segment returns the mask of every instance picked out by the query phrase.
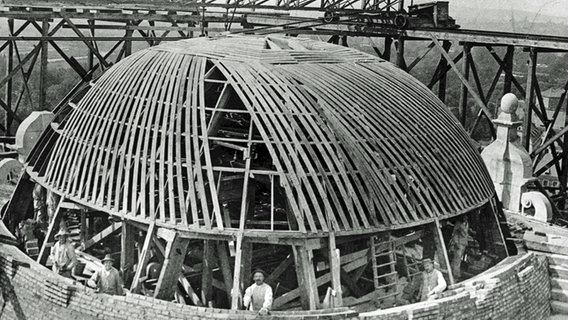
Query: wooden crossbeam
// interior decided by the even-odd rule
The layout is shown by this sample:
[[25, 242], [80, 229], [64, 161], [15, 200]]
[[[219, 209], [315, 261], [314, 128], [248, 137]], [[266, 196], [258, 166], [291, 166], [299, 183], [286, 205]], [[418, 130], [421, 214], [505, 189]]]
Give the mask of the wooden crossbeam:
[[265, 280], [265, 282], [269, 284], [273, 284], [286, 270], [289, 266], [291, 266], [293, 262], [293, 258], [292, 255], [288, 255], [273, 271]]
[[189, 239], [182, 238], [176, 235], [176, 237], [171, 241], [169, 241], [166, 247], [165, 258], [160, 273], [154, 294], [154, 298], [170, 300], [173, 296], [179, 276], [182, 272], [182, 265], [187, 252], [187, 248], [189, 244]]
[[117, 232], [122, 230], [122, 227], [123, 223], [121, 222], [115, 222], [98, 233], [91, 238], [86, 241], [84, 245], [85, 249], [87, 249], [99, 242], [105, 238]]
[[146, 267], [150, 258], [150, 248], [152, 240], [155, 230], [155, 223], [153, 220], [149, 225], [146, 237], [141, 251], [139, 255], [137, 268], [131, 285], [130, 291], [133, 293], [139, 293], [140, 284], [140, 279], [145, 272], [146, 271]]
[[98, 59], [100, 64], [101, 64], [105, 67], [109, 67], [109, 65], [105, 58], [101, 55], [97, 48], [94, 47], [90, 42], [91, 41], [87, 41], [85, 36], [74, 24], [69, 18], [68, 16], [62, 13], [62, 15], [61, 13], [63, 19], [72, 29], [83, 42], [91, 51]]
[[456, 65], [453, 60], [445, 50], [438, 40], [435, 34], [431, 33], [431, 37], [433, 42], [439, 50], [442, 55], [445, 56], [448, 63], [454, 71], [458, 77], [467, 88], [474, 99], [479, 106], [484, 112], [489, 119], [492, 119], [492, 114], [485, 104], [483, 100], [475, 91], [473, 87], [460, 71]]

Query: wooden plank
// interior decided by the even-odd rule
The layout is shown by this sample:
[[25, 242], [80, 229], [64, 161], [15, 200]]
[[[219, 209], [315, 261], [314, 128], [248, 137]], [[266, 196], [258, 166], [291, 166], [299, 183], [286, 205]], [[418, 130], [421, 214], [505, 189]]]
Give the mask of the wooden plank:
[[137, 268], [131, 285], [130, 291], [133, 293], [139, 293], [139, 289], [141, 285], [140, 279], [146, 271], [146, 267], [150, 258], [150, 248], [155, 229], [155, 222], [152, 221], [149, 225], [145, 240], [141, 251], [139, 255]]
[[313, 310], [317, 309], [319, 304], [318, 287], [315, 276], [314, 268], [312, 260], [313, 258], [312, 250], [307, 250], [300, 246], [292, 246], [295, 259], [295, 264], [301, 303], [304, 310]]
[[180, 282], [185, 291], [185, 292], [189, 297], [193, 304], [193, 305], [198, 306], [204, 306], [204, 305], [199, 298], [197, 294], [196, 294], [188, 280], [182, 275], [180, 275], [178, 279], [178, 282]]
[[52, 221], [50, 223], [43, 243], [36, 261], [40, 264], [45, 264], [49, 255], [50, 247], [54, 244], [55, 234], [57, 233], [56, 228], [59, 228], [60, 222], [63, 215], [63, 211], [59, 205], [63, 202], [65, 198], [61, 197], [60, 201], [53, 215]]
[[136, 261], [136, 240], [135, 238], [137, 229], [126, 221], [122, 223], [121, 238], [121, 256], [120, 265], [122, 270], [128, 270], [129, 273], [133, 268]]
[[225, 286], [225, 290], [229, 299], [231, 299], [232, 280], [233, 276], [232, 268], [230, 262], [230, 258], [228, 244], [226, 241], [217, 241], [217, 252], [219, 259], [219, 263], [223, 277], [223, 279]]
[[450, 286], [455, 283], [451, 268], [450, 262], [446, 248], [440, 224], [438, 219], [435, 219], [434, 226], [436, 234], [435, 236], [436, 246], [436, 250], [438, 257], [438, 261], [440, 262], [441, 266], [447, 273], [448, 278]]
[[293, 262], [293, 258], [291, 254], [289, 254], [272, 272], [267, 278], [266, 276], [265, 282], [271, 285], [275, 283], [278, 279], [287, 269]]
[[166, 249], [165, 258], [156, 287], [154, 294], [154, 298], [167, 300], [171, 300], [175, 291], [176, 285], [182, 270], [183, 261], [186, 255], [189, 243], [189, 239], [185, 239], [177, 236], [172, 241], [168, 242]]
[[233, 282], [231, 298], [231, 309], [235, 310], [240, 308], [242, 304], [242, 295], [246, 286], [245, 282], [250, 276], [250, 270], [252, 254], [252, 244], [243, 238], [242, 233], [238, 233], [236, 244], [235, 265], [233, 278]]
[[114, 222], [109, 226], [104, 229], [86, 241], [85, 241], [84, 245], [85, 249], [87, 249], [101, 241], [105, 238], [119, 231], [122, 231], [123, 222]]
[[[341, 267], [340, 250], [336, 247], [335, 234], [334, 232], [330, 232], [328, 239], [329, 239], [328, 249], [329, 251], [329, 258], [330, 272], [332, 276], [331, 286], [333, 291], [335, 291], [335, 295], [332, 295], [333, 303], [332, 305], [339, 307], [343, 305], [342, 300], [342, 280], [346, 282], [349, 285], [354, 282], [348, 275]], [[356, 294], [360, 295], [362, 294], [360, 290], [354, 290], [350, 287], [351, 290]], [[354, 289], [359, 289], [355, 284]]]
[[214, 240], [204, 240], [203, 249], [202, 269], [201, 284], [201, 300], [205, 305], [209, 305], [212, 301], [213, 294], [212, 287], [213, 276]]
[[525, 108], [525, 115], [523, 119], [523, 133], [522, 144], [526, 151], [530, 151], [531, 144], [531, 136], [532, 120], [533, 106], [535, 98], [535, 82], [537, 66], [537, 59], [538, 55], [536, 50], [534, 48], [530, 48], [529, 55], [527, 80], [526, 85]]

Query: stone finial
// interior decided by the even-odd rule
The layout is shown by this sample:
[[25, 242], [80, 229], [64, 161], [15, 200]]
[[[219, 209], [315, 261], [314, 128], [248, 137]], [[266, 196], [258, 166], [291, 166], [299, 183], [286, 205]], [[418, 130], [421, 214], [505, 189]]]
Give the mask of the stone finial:
[[516, 111], [518, 107], [519, 102], [516, 96], [511, 93], [507, 93], [502, 97], [500, 107], [501, 112], [498, 117], [499, 120], [513, 122], [517, 121]]
[[517, 128], [523, 123], [517, 120], [515, 113], [518, 107], [518, 99], [513, 93], [507, 93], [501, 100], [501, 112], [496, 120], [492, 120], [496, 127], [496, 139], [482, 151], [482, 157], [492, 178], [497, 194], [503, 203], [503, 207], [512, 211], [519, 212], [521, 201], [521, 196], [526, 190], [526, 183], [532, 178], [532, 161], [527, 151], [518, 143]]

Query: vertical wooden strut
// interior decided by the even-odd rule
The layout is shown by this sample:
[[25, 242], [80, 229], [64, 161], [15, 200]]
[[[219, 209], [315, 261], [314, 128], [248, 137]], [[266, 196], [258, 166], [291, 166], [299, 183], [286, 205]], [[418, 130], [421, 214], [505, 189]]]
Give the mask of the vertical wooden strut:
[[[459, 110], [460, 122], [466, 129], [467, 113], [468, 89], [466, 85], [462, 83], [460, 90], [460, 108]], [[464, 43], [463, 48], [463, 53], [462, 72], [464, 77], [466, 81], [469, 81], [470, 62], [471, 56], [471, 45], [467, 43]]]
[[181, 273], [183, 262], [187, 252], [187, 248], [189, 244], [189, 239], [181, 238], [176, 232], [175, 236], [167, 243], [165, 254], [165, 258], [156, 287], [154, 294], [154, 298], [171, 300], [177, 286], [176, 284]]
[[[11, 73], [13, 69], [14, 47], [14, 41], [10, 41], [8, 48], [8, 53], [6, 69], [6, 73], [7, 75]], [[5, 92], [6, 96], [6, 103], [9, 108], [13, 110], [12, 103], [12, 87], [13, 81], [11, 77], [6, 86]], [[6, 135], [10, 135], [11, 127], [10, 129], [13, 118], [10, 113], [6, 112], [5, 115], [5, 119]], [[11, 36], [15, 35], [14, 34], [14, 19], [8, 19], [9, 31]]]
[[330, 232], [328, 237], [329, 241], [329, 256], [330, 270], [332, 278], [331, 282], [332, 288], [335, 292], [335, 294], [332, 298], [334, 307], [338, 307], [342, 306], [342, 299], [341, 278], [341, 274], [340, 251], [336, 247], [335, 232]]
[[63, 211], [61, 207], [61, 203], [63, 202], [65, 198], [61, 197], [60, 201], [54, 213], [52, 220], [49, 225], [47, 233], [37, 258], [37, 262], [41, 264], [45, 264], [46, 263], [50, 248], [53, 246], [54, 242], [55, 234], [57, 233], [60, 222], [63, 215]]
[[47, 75], [48, 71], [47, 67], [48, 61], [48, 45], [49, 41], [46, 39], [49, 35], [49, 20], [45, 18], [42, 22], [42, 37], [46, 37], [41, 40], [41, 47], [40, 70], [39, 97], [39, 107], [41, 110], [46, 109], [47, 99]]
[[535, 99], [535, 82], [536, 78], [537, 56], [537, 52], [535, 48], [529, 48], [529, 54], [528, 69], [526, 91], [524, 116], [523, 127], [523, 135], [522, 140], [523, 146], [526, 150], [530, 152], [530, 145], [532, 121], [532, 107], [534, 103]]
[[318, 287], [316, 281], [313, 263], [313, 252], [305, 247], [303, 246], [292, 246], [295, 259], [295, 264], [298, 281], [298, 286], [300, 293], [300, 299], [303, 309], [308, 310], [313, 310], [317, 309], [319, 304]]
[[137, 268], [132, 282], [130, 291], [133, 293], [138, 293], [140, 286], [140, 279], [145, 272], [146, 267], [150, 258], [150, 248], [154, 234], [155, 230], [155, 223], [153, 220], [149, 225], [144, 243], [141, 251], [139, 255]]
[[212, 295], [213, 267], [212, 265], [214, 256], [214, 240], [204, 240], [203, 252], [202, 271], [201, 299], [207, 307], [212, 299]]
[[125, 281], [129, 278], [132, 273], [132, 269], [136, 261], [136, 251], [135, 240], [136, 228], [130, 224], [125, 221], [123, 221], [121, 228], [122, 229], [121, 238], [121, 257], [120, 266], [124, 273], [123, 277]]
[[436, 217], [434, 225], [435, 229], [436, 252], [438, 256], [438, 260], [440, 264], [440, 267], [445, 270], [440, 270], [443, 272], [447, 272], [449, 284], [455, 284], [454, 278], [452, 272], [450, 263], [445, 244], [440, 224], [438, 219]]

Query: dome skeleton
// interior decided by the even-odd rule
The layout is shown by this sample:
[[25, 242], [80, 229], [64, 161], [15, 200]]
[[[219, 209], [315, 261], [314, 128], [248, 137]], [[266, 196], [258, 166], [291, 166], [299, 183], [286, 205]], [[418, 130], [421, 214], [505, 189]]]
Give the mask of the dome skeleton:
[[[461, 129], [439, 102], [422, 92], [428, 90], [415, 80], [377, 58], [349, 49], [302, 39], [228, 37], [224, 41], [201, 39], [171, 43], [142, 51], [123, 61], [103, 75], [76, 105], [56, 131], [62, 134], [51, 151], [46, 171], [36, 178], [73, 199], [95, 203], [109, 212], [192, 228], [236, 228], [223, 217], [221, 202], [215, 201], [222, 192], [222, 181], [229, 175], [241, 176], [244, 184], [259, 184], [248, 177], [277, 176], [298, 231], [313, 233], [330, 230], [346, 233], [397, 228], [429, 219], [462, 213], [486, 203], [492, 192], [483, 164]], [[250, 158], [265, 148], [274, 168], [268, 170]], [[238, 154], [240, 167], [213, 155]], [[241, 124], [239, 136], [225, 124]], [[442, 135], [458, 137], [449, 143], [440, 139]], [[248, 205], [244, 191], [240, 211]], [[247, 46], [236, 45], [246, 40]]]

